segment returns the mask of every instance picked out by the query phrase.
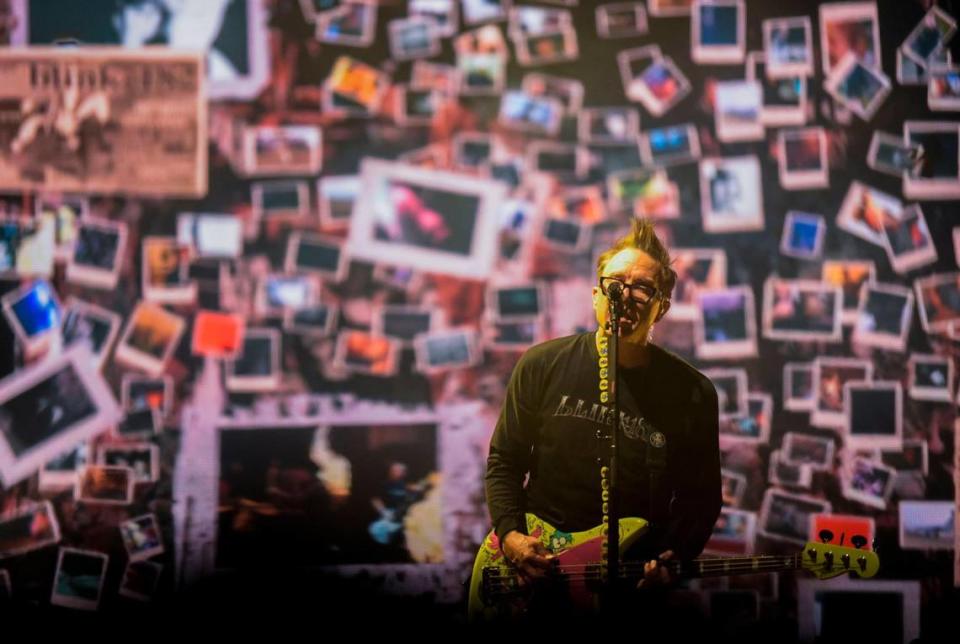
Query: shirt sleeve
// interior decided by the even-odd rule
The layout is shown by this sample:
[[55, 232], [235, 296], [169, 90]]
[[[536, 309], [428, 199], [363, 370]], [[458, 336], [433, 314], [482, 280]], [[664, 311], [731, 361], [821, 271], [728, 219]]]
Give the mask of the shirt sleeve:
[[496, 535], [500, 540], [513, 529], [526, 534], [526, 527], [523, 484], [532, 462], [532, 452], [540, 421], [538, 413], [541, 398], [539, 370], [528, 353], [521, 357], [514, 369], [507, 388], [506, 395], [491, 441], [485, 477], [486, 500]]
[[714, 385], [708, 380], [697, 389], [699, 401], [688, 448], [684, 454], [683, 470], [675, 486], [675, 496], [672, 501], [660, 551], [671, 549], [680, 560], [690, 560], [700, 555], [711, 535], [722, 505], [722, 496], [720, 468], [718, 399]]

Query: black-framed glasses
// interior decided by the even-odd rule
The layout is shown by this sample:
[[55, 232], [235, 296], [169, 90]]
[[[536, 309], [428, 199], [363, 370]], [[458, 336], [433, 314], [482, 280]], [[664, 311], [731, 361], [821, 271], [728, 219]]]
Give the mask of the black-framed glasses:
[[659, 289], [649, 284], [639, 283], [629, 284], [618, 278], [612, 277], [602, 277], [600, 280], [600, 287], [603, 294], [608, 297], [608, 291], [610, 284], [616, 282], [621, 284], [626, 294], [636, 303], [640, 305], [646, 305], [653, 301], [655, 297], [659, 294]]

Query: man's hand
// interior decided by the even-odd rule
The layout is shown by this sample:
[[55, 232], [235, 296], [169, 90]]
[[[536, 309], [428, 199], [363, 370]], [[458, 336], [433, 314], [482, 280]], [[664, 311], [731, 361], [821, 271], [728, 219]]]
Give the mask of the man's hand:
[[645, 563], [644, 568], [644, 577], [637, 583], [637, 588], [650, 588], [672, 584], [674, 581], [674, 576], [668, 567], [660, 564], [661, 562], [673, 559], [674, 553], [671, 549], [659, 554], [658, 560], [651, 560]]
[[549, 552], [536, 537], [525, 535], [515, 530], [509, 532], [502, 541], [502, 549], [509, 562], [513, 564], [519, 571], [519, 584], [523, 586], [537, 578], [544, 576], [552, 567], [557, 556]]

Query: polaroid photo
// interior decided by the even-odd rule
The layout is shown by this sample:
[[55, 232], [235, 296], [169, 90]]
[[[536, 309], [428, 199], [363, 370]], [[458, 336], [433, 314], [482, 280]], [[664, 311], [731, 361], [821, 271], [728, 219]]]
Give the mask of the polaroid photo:
[[377, 24], [377, 15], [378, 3], [359, 1], [357, 2], [346, 2], [330, 10], [317, 15], [314, 21], [315, 27], [314, 37], [318, 41], [340, 46], [367, 47], [373, 43]]
[[816, 357], [813, 362], [813, 387], [815, 402], [810, 419], [811, 426], [842, 430], [847, 422], [844, 400], [844, 386], [846, 382], [857, 381], [870, 381], [873, 377], [873, 363], [867, 360], [852, 358], [830, 357]]
[[501, 29], [495, 25], [487, 25], [464, 32], [454, 38], [453, 43], [454, 52], [458, 57], [467, 54], [497, 54], [503, 57], [505, 62], [509, 54], [509, 47]]
[[691, 59], [698, 64], [738, 64], [744, 62], [746, 38], [746, 8], [744, 0], [694, 0], [691, 9]]
[[66, 277], [69, 282], [94, 288], [112, 290], [117, 286], [127, 235], [127, 226], [125, 222], [88, 218], [80, 223], [72, 254], [67, 264]]
[[783, 368], [783, 408], [788, 411], [803, 412], [808, 412], [813, 410], [816, 400], [813, 384], [813, 362], [787, 362]]
[[904, 144], [922, 146], [921, 161], [904, 175], [903, 184], [904, 198], [916, 200], [948, 200], [960, 198], [960, 122], [930, 121], [908, 121], [904, 122]]
[[396, 375], [400, 345], [397, 341], [386, 337], [380, 337], [361, 331], [350, 330], [338, 333], [333, 361], [334, 366], [339, 370], [351, 373], [383, 377]]
[[174, 352], [185, 329], [186, 323], [183, 318], [167, 311], [158, 305], [142, 301], [137, 304], [117, 345], [115, 356], [116, 361], [154, 376], [160, 376], [164, 370], [167, 362]]
[[680, 197], [678, 183], [669, 180], [667, 172], [661, 169], [655, 170], [623, 170], [607, 174], [608, 191], [608, 201], [612, 204], [611, 209], [615, 211], [626, 211], [638, 217], [645, 217], [658, 220], [665, 219], [678, 219], [680, 215]]
[[108, 555], [90, 550], [60, 547], [55, 576], [49, 604], [76, 609], [93, 611], [98, 609], [107, 568]]
[[757, 356], [757, 340], [755, 306], [753, 292], [749, 286], [734, 286], [721, 289], [702, 289], [697, 292], [695, 302], [700, 314], [696, 319], [696, 330], [697, 336], [696, 355], [701, 360], [725, 360], [752, 357]]
[[856, 345], [873, 347], [884, 350], [901, 352], [905, 351], [913, 314], [913, 293], [909, 288], [891, 284], [867, 284], [862, 287], [858, 313], [850, 341]]
[[579, 48], [576, 30], [572, 27], [568, 27], [556, 32], [544, 34], [522, 36], [514, 39], [517, 62], [521, 65], [532, 66], [562, 62], [577, 61], [579, 54]]
[[739, 472], [722, 468], [721, 471], [721, 478], [722, 484], [721, 489], [723, 506], [736, 508], [741, 504], [747, 485], [747, 480], [745, 475]]
[[879, 247], [884, 247], [884, 227], [895, 223], [902, 217], [903, 207], [902, 202], [897, 198], [868, 186], [858, 181], [852, 181], [849, 187], [836, 218], [837, 227]]
[[533, 233], [539, 226], [543, 212], [542, 206], [534, 199], [522, 198], [520, 199], [508, 199], [503, 202], [500, 213], [499, 251], [498, 264], [501, 270], [509, 263], [516, 264], [519, 268], [527, 266], [533, 250]]
[[765, 19], [762, 24], [764, 49], [767, 64], [766, 73], [771, 79], [790, 78], [797, 76], [810, 77], [814, 72], [814, 58], [811, 21], [809, 16], [798, 16], [794, 17]]
[[825, 260], [822, 267], [822, 281], [827, 284], [840, 287], [843, 293], [843, 309], [841, 317], [843, 325], [851, 325], [855, 323], [858, 317], [861, 286], [866, 283], [875, 284], [876, 267], [874, 261], [862, 260]]
[[0, 382], [0, 476], [8, 487], [33, 474], [45, 463], [104, 430], [120, 418], [120, 410], [107, 383], [91, 365], [92, 357], [88, 346], [78, 345], [67, 349], [63, 353], [20, 370]]
[[722, 507], [712, 533], [704, 548], [704, 553], [712, 555], [744, 555], [753, 552], [754, 547], [757, 515], [753, 512], [726, 507]]
[[530, 96], [521, 91], [505, 91], [501, 99], [497, 122], [509, 129], [543, 135], [551, 136], [556, 134], [559, 128], [563, 111], [562, 106], [557, 100], [551, 98]]
[[797, 190], [829, 187], [828, 148], [826, 132], [821, 126], [794, 130], [779, 130], [777, 141], [779, 176], [781, 187], [788, 190]]
[[865, 121], [870, 120], [891, 91], [890, 79], [877, 68], [870, 67], [851, 52], [846, 55], [837, 65], [824, 83], [824, 90], [845, 107]]
[[[868, 633], [862, 626], [858, 631], [874, 639], [888, 637], [892, 640], [909, 642], [919, 638], [921, 615], [921, 582], [917, 580], [893, 579], [852, 579], [845, 575], [825, 583], [816, 579], [798, 578], [796, 588], [797, 641], [812, 642], [843, 640], [849, 632], [849, 615], [866, 607], [871, 614]], [[872, 574], [883, 565], [874, 557], [865, 557], [864, 568]]]
[[58, 543], [61, 537], [59, 523], [50, 500], [40, 502], [27, 502], [0, 517], [0, 560], [40, 549]]
[[412, 16], [407, 18], [395, 19], [388, 22], [388, 34], [391, 57], [398, 61], [432, 57], [440, 53], [442, 44], [435, 20], [425, 17]]
[[236, 259], [242, 255], [244, 235], [250, 238], [256, 237], [257, 223], [251, 219], [246, 226], [244, 221], [234, 215], [215, 213], [197, 213], [183, 212], [178, 215], [176, 237], [178, 244], [189, 247], [198, 258]]
[[[360, 117], [373, 115], [379, 108], [382, 100], [389, 87], [389, 80], [386, 74], [376, 68], [349, 56], [340, 56], [335, 62], [330, 73], [323, 85], [322, 107], [324, 112], [355, 115]], [[352, 4], [346, 6], [361, 6]]]
[[761, 118], [762, 104], [762, 90], [759, 82], [746, 80], [733, 80], [731, 81], [718, 81], [715, 85], [715, 126], [717, 138], [724, 143], [763, 140], [765, 131]]
[[765, 54], [761, 52], [749, 52], [746, 57], [745, 80], [759, 82], [762, 90], [762, 105], [760, 119], [765, 127], [803, 126], [807, 120], [807, 77], [798, 74], [781, 78], [771, 78], [767, 72]]
[[121, 406], [124, 412], [139, 411], [147, 409], [157, 409], [163, 417], [168, 416], [173, 406], [173, 379], [169, 376], [149, 377], [138, 374], [124, 373], [121, 380]]
[[898, 381], [848, 381], [843, 384], [844, 408], [847, 412], [844, 426], [846, 446], [851, 449], [868, 448], [889, 449], [902, 449], [903, 417], [902, 384]]
[[884, 238], [884, 246], [893, 269], [898, 273], [902, 274], [933, 263], [937, 261], [938, 257], [931, 233], [919, 204], [911, 204], [904, 209], [900, 220], [883, 228]]
[[164, 549], [160, 527], [154, 514], [148, 514], [132, 518], [119, 524], [119, 528], [129, 561], [134, 562], [146, 560], [163, 553]]
[[251, 186], [251, 202], [254, 220], [259, 222], [265, 219], [299, 222], [305, 222], [309, 217], [310, 209], [309, 186], [306, 180], [270, 180], [253, 182]]
[[833, 508], [829, 501], [811, 496], [795, 494], [771, 488], [765, 492], [758, 519], [758, 534], [768, 539], [803, 546], [807, 541], [811, 522], [814, 514], [821, 513], [829, 513]]
[[512, 3], [511, 0], [461, 0], [461, 13], [464, 25], [471, 25], [489, 22], [506, 20]]
[[437, 329], [443, 323], [443, 315], [440, 309], [423, 307], [414, 305], [385, 305], [380, 307], [375, 311], [371, 325], [371, 335], [385, 337], [396, 341], [400, 347], [405, 348], [412, 347], [414, 339], [421, 334], [425, 334]]
[[912, 353], [908, 362], [909, 396], [916, 400], [922, 400], [944, 402], [951, 402], [953, 397], [955, 377], [953, 361], [949, 357], [930, 354], [920, 354]]
[[899, 505], [899, 545], [904, 550], [953, 550], [955, 546], [956, 518], [956, 510], [953, 501], [912, 501], [900, 500]]
[[896, 476], [896, 471], [892, 468], [872, 460], [862, 457], [854, 457], [849, 465], [845, 468], [842, 478], [842, 493], [845, 498], [879, 510], [885, 510], [893, 490]]
[[0, 274], [7, 274], [15, 278], [28, 277], [38, 277], [49, 278], [53, 276], [57, 253], [55, 221], [51, 217], [47, 217], [31, 220], [18, 214], [4, 215], [0, 211]]
[[486, 295], [486, 308], [489, 316], [495, 321], [506, 321], [538, 317], [547, 311], [547, 292], [543, 284], [537, 283], [493, 287], [489, 288]]
[[55, 290], [51, 284], [42, 279], [28, 283], [21, 287], [4, 295], [0, 300], [4, 314], [15, 336], [20, 343], [26, 356], [38, 356], [58, 340], [64, 313]]
[[135, 479], [133, 470], [128, 467], [95, 465], [86, 465], [78, 470], [74, 495], [75, 500], [82, 503], [112, 505], [128, 505], [133, 501]]
[[905, 172], [911, 171], [915, 172], [919, 170], [918, 166], [922, 161], [922, 147], [918, 144], [905, 144], [902, 137], [875, 130], [872, 136], [867, 158], [867, 166], [875, 170], [901, 179]]
[[444, 273], [463, 277], [478, 278], [488, 275], [494, 266], [499, 231], [498, 212], [506, 193], [506, 187], [497, 181], [445, 171], [423, 169], [374, 159], [365, 159], [361, 166], [362, 189], [356, 205], [346, 249], [350, 258], [431, 271], [442, 265]]
[[424, 88], [417, 88], [404, 85], [395, 86], [396, 93], [395, 112], [394, 117], [398, 124], [405, 126], [427, 126], [431, 124], [443, 101], [444, 95], [436, 90]]
[[920, 67], [930, 67], [931, 61], [938, 51], [944, 50], [947, 43], [951, 40], [957, 29], [956, 19], [939, 7], [933, 6], [915, 27], [904, 41], [898, 51], [909, 58], [914, 64]]
[[934, 111], [960, 111], [960, 69], [952, 68], [934, 68], [929, 71], [928, 78], [928, 107]]
[[457, 54], [457, 69], [459, 84], [456, 92], [463, 96], [494, 96], [502, 94], [506, 83], [506, 56], [498, 51], [493, 53], [463, 53]]
[[536, 97], [543, 96], [553, 98], [560, 101], [565, 115], [577, 115], [583, 106], [584, 87], [582, 81], [570, 78], [566, 78], [535, 72], [528, 72], [522, 77], [521, 88], [525, 94]]
[[412, 64], [409, 86], [415, 89], [436, 91], [445, 96], [450, 96], [456, 93], [460, 84], [457, 68], [453, 65], [437, 63], [421, 60], [415, 60]]
[[189, 279], [190, 246], [180, 244], [175, 237], [144, 236], [142, 247], [142, 259], [141, 286], [144, 300], [160, 304], [169, 304], [174, 305], [195, 303], [197, 296], [197, 283]]
[[243, 141], [244, 167], [246, 175], [255, 177], [289, 175], [314, 175], [320, 172], [322, 165], [322, 133], [320, 127], [307, 125], [283, 125], [279, 126], [254, 126], [245, 128]]
[[120, 596], [139, 601], [151, 601], [156, 593], [163, 567], [160, 563], [149, 561], [132, 561], [127, 564], [118, 592]]
[[606, 39], [642, 36], [648, 33], [648, 23], [645, 5], [643, 2], [621, 2], [598, 5], [595, 11], [597, 35]]
[[262, 89], [269, 77], [270, 59], [267, 4], [261, 0], [243, 0], [193, 3], [189, 2], [154, 3], [126, 2], [97, 2], [85, 4], [81, 20], [74, 12], [76, 5], [70, 0], [16, 0], [13, 7], [17, 22], [10, 41], [19, 45], [56, 45], [67, 34], [83, 45], [116, 46], [143, 51], [156, 48], [205, 50], [206, 54], [206, 95], [210, 100], [233, 99], [253, 99]]
[[71, 297], [66, 301], [60, 332], [63, 347], [69, 347], [77, 343], [87, 344], [92, 354], [93, 364], [97, 371], [101, 369], [112, 348], [121, 324], [121, 316], [114, 312], [93, 304]]
[[79, 230], [80, 223], [90, 217], [90, 202], [89, 197], [74, 195], [38, 195], [35, 202], [35, 216], [37, 220], [48, 222], [40, 226], [43, 227], [52, 221], [54, 230], [55, 254], [56, 259], [66, 261], [72, 254], [73, 249]]
[[231, 358], [235, 357], [242, 347], [242, 340], [245, 329], [245, 318], [241, 315], [208, 310], [199, 310], [195, 316], [192, 333], [191, 344], [191, 353], [196, 356], [212, 357], [219, 359]]
[[828, 472], [832, 470], [834, 463], [835, 450], [836, 446], [833, 437], [825, 436], [820, 436], [795, 432], [785, 432], [780, 455], [784, 463], [797, 466], [805, 465], [816, 471]]
[[764, 217], [761, 172], [759, 163], [756, 156], [703, 158], [699, 164], [701, 203], [704, 231], [710, 233], [720, 233], [762, 230], [764, 226]]
[[532, 172], [547, 174], [551, 176], [559, 183], [573, 182], [585, 176], [587, 170], [586, 166], [588, 155], [584, 147], [577, 145], [541, 140], [536, 140], [526, 146], [525, 161], [527, 168]]
[[829, 77], [847, 53], [851, 54], [869, 68], [880, 70], [881, 64], [881, 45], [877, 4], [871, 0], [867, 2], [838, 2], [819, 5], [820, 47], [824, 77]]
[[812, 467], [807, 463], [789, 463], [784, 460], [782, 449], [771, 451], [769, 461], [767, 476], [769, 482], [785, 488], [810, 489], [812, 481]]
[[419, 336], [414, 341], [415, 362], [417, 371], [424, 374], [434, 374], [476, 366], [482, 357], [482, 350], [476, 332], [468, 329], [450, 329]]
[[506, 321], [489, 320], [484, 328], [484, 349], [501, 350], [522, 351], [546, 339], [546, 331], [544, 322], [542, 318]]
[[746, 370], [741, 368], [734, 369], [722, 368], [709, 368], [702, 371], [713, 383], [717, 391], [719, 402], [719, 411], [721, 419], [727, 417], [744, 417], [748, 415], [747, 392], [748, 391]]
[[695, 161], [700, 158], [701, 152], [699, 137], [696, 127], [691, 123], [655, 128], [643, 132], [640, 136], [640, 144], [641, 156], [645, 165], [661, 168]]
[[727, 261], [726, 252], [721, 249], [691, 248], [671, 248], [671, 255], [673, 262], [672, 266], [677, 276], [672, 298], [671, 318], [695, 320], [700, 315], [697, 300], [698, 293], [703, 290], [722, 289], [727, 286]]
[[284, 270], [291, 274], [298, 273], [308, 273], [315, 274], [330, 282], [339, 282], [345, 277], [349, 263], [347, 255], [343, 251], [343, 241], [339, 238], [295, 232], [289, 236], [284, 265]]
[[360, 180], [358, 175], [336, 175], [322, 177], [316, 182], [318, 201], [318, 208], [321, 228], [325, 231], [344, 230], [349, 229], [353, 208], [359, 189]]
[[727, 416], [722, 413], [719, 425], [719, 442], [721, 450], [726, 450], [736, 444], [765, 444], [769, 442], [773, 404], [771, 395], [763, 393], [748, 393], [746, 396], [747, 414]]
[[[626, 94], [629, 100], [641, 103], [652, 116], [661, 117], [684, 98], [691, 91], [691, 84], [670, 57], [660, 55], [659, 48], [655, 45], [623, 51], [617, 55]], [[657, 50], [651, 52], [651, 47]]]
[[922, 327], [926, 333], [947, 333], [952, 322], [960, 322], [960, 273], [938, 273], [919, 278], [914, 281], [914, 289], [916, 294]]
[[639, 114], [634, 107], [600, 107], [584, 108], [578, 116], [578, 139], [582, 144], [601, 145], [613, 144], [617, 145], [634, 143], [639, 135], [639, 127], [640, 123]]
[[517, 40], [527, 36], [555, 33], [572, 27], [572, 18], [569, 10], [529, 6], [519, 6], [510, 9], [507, 31], [512, 40]]
[[149, 443], [126, 443], [114, 445], [100, 445], [97, 462], [101, 465], [116, 467], [127, 467], [133, 470], [134, 484], [153, 483], [159, 480], [160, 473], [159, 446]]
[[459, 17], [459, 0], [410, 0], [407, 4], [407, 12], [410, 17], [421, 17], [429, 19], [434, 22], [436, 35], [441, 38], [450, 37], [457, 33]]
[[149, 440], [158, 435], [163, 430], [163, 420], [159, 410], [152, 408], [126, 411], [121, 421], [117, 424], [112, 433], [119, 438], [126, 440], [144, 441]]
[[547, 215], [579, 221], [591, 225], [598, 224], [606, 220], [608, 216], [606, 205], [600, 185], [585, 185], [583, 186], [560, 188], [556, 194], [548, 199], [544, 208]]
[[283, 330], [288, 333], [307, 336], [328, 337], [332, 335], [337, 327], [339, 312], [339, 307], [332, 304], [318, 304], [299, 309], [287, 311], [284, 320]]
[[780, 247], [781, 254], [788, 256], [806, 260], [815, 260], [821, 258], [827, 226], [824, 217], [820, 215], [790, 210], [786, 215]]
[[241, 352], [234, 358], [225, 362], [225, 379], [227, 390], [236, 393], [252, 393], [266, 391], [277, 391], [281, 382], [280, 356], [281, 338], [280, 331], [272, 328], [248, 328], [244, 336]]
[[786, 340], [796, 342], [840, 342], [843, 338], [843, 328], [840, 322], [840, 313], [843, 307], [843, 294], [839, 287], [812, 280], [789, 280], [768, 276], [763, 285], [763, 337], [773, 340]]
[[541, 240], [550, 248], [575, 254], [583, 252], [587, 248], [590, 238], [590, 226], [580, 221], [549, 217], [544, 219], [541, 231]]
[[83, 441], [72, 448], [43, 464], [38, 473], [39, 490], [43, 493], [57, 493], [72, 489], [75, 484], [77, 470], [93, 461], [89, 442]]

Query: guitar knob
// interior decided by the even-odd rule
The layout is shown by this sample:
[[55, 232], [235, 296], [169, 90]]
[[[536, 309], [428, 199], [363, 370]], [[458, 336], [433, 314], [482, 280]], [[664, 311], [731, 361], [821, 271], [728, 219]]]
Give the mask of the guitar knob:
[[819, 533], [819, 537], [822, 543], [829, 543], [833, 538], [833, 532], [828, 529], [822, 529]]

